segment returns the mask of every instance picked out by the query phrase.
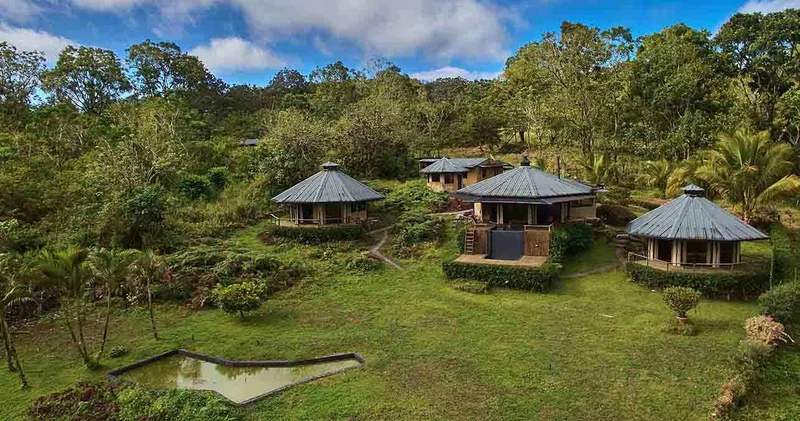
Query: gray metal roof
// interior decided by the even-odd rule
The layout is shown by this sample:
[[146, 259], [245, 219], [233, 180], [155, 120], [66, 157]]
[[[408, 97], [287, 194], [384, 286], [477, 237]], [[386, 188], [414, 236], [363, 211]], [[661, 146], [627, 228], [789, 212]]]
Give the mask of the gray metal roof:
[[258, 139], [243, 139], [238, 142], [239, 147], [240, 146], [252, 147], [257, 146], [258, 142]]
[[691, 185], [683, 187], [685, 194], [637, 218], [629, 223], [627, 230], [629, 234], [645, 237], [662, 239], [681, 240], [743, 241], [768, 239], [769, 237], [753, 227], [747, 224], [721, 207], [702, 196], [703, 189], [697, 186]]
[[441, 158], [427, 166], [419, 171], [426, 174], [431, 173], [464, 173], [468, 172], [468, 168], [461, 165], [456, 164], [451, 160], [447, 158]]
[[550, 203], [547, 199], [568, 196], [594, 197], [595, 187], [576, 181], [560, 177], [524, 164], [514, 169], [461, 189], [454, 194], [457, 199], [472, 201], [499, 199], [524, 200], [532, 203], [538, 200], [543, 203]]
[[271, 199], [275, 203], [327, 203], [364, 202], [383, 200], [385, 196], [340, 171], [337, 164], [328, 162], [322, 165], [323, 170], [304, 180]]

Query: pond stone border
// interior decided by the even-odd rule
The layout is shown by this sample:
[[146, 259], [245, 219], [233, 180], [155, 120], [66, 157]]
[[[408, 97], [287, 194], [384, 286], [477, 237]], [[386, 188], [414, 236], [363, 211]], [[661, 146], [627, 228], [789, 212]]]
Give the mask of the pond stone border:
[[[236, 367], [290, 367], [354, 359], [360, 364], [355, 367], [349, 367], [301, 380], [285, 386], [257, 396], [239, 403], [240, 406], [247, 406], [260, 399], [283, 391], [294, 386], [341, 373], [345, 371], [363, 366], [366, 362], [360, 354], [354, 353], [340, 353], [319, 357], [294, 361], [282, 360], [240, 361], [233, 361], [198, 353], [183, 349], [175, 349], [133, 363], [111, 371], [106, 374], [113, 381], [135, 382], [120, 377], [122, 374], [171, 356], [180, 355], [215, 364]], [[217, 392], [209, 390], [202, 390], [199, 392], [211, 392], [231, 401]]]

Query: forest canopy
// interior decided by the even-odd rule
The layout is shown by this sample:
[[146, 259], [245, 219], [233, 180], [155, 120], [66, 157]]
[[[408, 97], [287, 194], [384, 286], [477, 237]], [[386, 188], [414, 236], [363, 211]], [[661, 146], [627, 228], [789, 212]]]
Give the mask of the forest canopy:
[[[714, 33], [680, 24], [635, 39], [627, 27], [599, 28], [571, 22], [524, 45], [508, 58], [502, 75], [494, 80], [439, 79], [425, 83], [410, 77], [394, 64], [377, 59], [364, 69], [351, 69], [338, 61], [305, 74], [289, 68], [279, 71], [267, 86], [231, 85], [213, 75], [197, 57], [191, 56], [174, 43], [146, 41], [129, 47], [124, 58], [101, 48], [70, 46], [63, 50], [54, 65], [47, 66], [42, 52], [24, 51], [0, 42], [0, 249], [22, 252], [48, 245], [66, 245], [174, 249], [188, 238], [205, 237], [264, 216], [270, 209], [269, 196], [317, 171], [319, 163], [334, 159], [351, 175], [364, 179], [404, 179], [417, 176], [414, 157], [436, 155], [457, 149], [483, 154], [529, 153], [544, 169], [564, 171], [568, 176], [630, 189], [648, 187], [666, 195], [675, 194], [675, 186], [690, 181], [709, 188], [709, 194], [736, 204], [752, 215], [769, 198], [781, 196], [769, 187], [783, 181], [783, 193], [795, 193], [796, 158], [800, 145], [800, 9], [768, 14], [735, 14]], [[754, 162], [731, 162], [722, 148], [749, 147], [755, 157], [770, 157], [757, 176], [751, 175]], [[259, 139], [256, 148], [238, 147], [239, 140]], [[763, 190], [753, 193], [747, 189], [754, 176]], [[769, 190], [763, 202], [743, 199], [763, 192]], [[728, 165], [724, 171], [714, 171], [715, 165]]]

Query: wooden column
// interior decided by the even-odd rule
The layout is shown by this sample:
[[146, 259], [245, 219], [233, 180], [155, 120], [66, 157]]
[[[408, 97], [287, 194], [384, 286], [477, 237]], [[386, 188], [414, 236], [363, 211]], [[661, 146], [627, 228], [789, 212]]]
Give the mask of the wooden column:
[[503, 213], [504, 208], [503, 204], [496, 204], [497, 208], [497, 224], [501, 226], [504, 222], [504, 217]]

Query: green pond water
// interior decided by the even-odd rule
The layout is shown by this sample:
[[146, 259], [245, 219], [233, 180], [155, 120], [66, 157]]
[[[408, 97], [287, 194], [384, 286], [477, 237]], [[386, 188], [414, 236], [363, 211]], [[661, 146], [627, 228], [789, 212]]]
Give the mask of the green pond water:
[[120, 376], [146, 387], [165, 389], [173, 388], [215, 391], [234, 402], [241, 403], [253, 398], [307, 379], [332, 373], [347, 368], [357, 367], [361, 364], [354, 359], [304, 365], [292, 367], [237, 367], [216, 364], [181, 355], [173, 355], [124, 373]]

